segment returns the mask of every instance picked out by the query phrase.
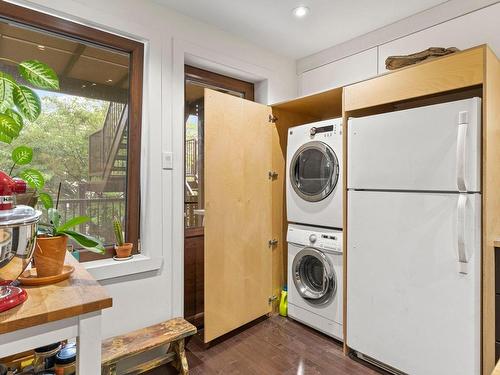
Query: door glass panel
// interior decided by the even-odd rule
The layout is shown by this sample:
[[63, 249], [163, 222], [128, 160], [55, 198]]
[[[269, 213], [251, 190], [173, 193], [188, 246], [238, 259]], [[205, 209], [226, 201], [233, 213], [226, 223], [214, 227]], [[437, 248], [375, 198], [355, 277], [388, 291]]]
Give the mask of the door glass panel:
[[314, 148], [308, 148], [301, 152], [296, 161], [294, 168], [295, 183], [298, 189], [305, 194], [310, 195], [316, 195], [322, 192], [330, 183], [335, 167], [334, 162], [321, 150]]
[[300, 264], [299, 271], [299, 276], [304, 285], [312, 290], [316, 292], [322, 292], [324, 287], [323, 282], [325, 274], [325, 269], [323, 264], [318, 258], [311, 256], [304, 256]]

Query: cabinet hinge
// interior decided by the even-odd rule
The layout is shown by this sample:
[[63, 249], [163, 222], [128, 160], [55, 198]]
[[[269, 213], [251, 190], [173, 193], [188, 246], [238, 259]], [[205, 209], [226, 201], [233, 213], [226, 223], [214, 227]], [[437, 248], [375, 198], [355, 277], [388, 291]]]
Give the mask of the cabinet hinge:
[[276, 180], [278, 177], [278, 173], [274, 171], [269, 171], [268, 174], [268, 178], [271, 180]]
[[268, 304], [270, 305], [277, 300], [277, 296], [275, 295], [273, 295], [269, 297], [268, 300]]
[[269, 247], [273, 247], [277, 245], [278, 244], [278, 240], [276, 239], [272, 239], [268, 241], [268, 245]]
[[269, 122], [272, 123], [276, 123], [278, 120], [279, 119], [275, 116], [271, 114], [269, 114]]

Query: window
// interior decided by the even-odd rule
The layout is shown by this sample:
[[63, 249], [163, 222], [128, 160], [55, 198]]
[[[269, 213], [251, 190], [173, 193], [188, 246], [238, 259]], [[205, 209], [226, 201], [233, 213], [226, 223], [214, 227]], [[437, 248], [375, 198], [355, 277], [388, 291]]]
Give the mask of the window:
[[[64, 219], [78, 215], [86, 215], [92, 217], [92, 222], [81, 225], [77, 230], [100, 238], [108, 248], [104, 256], [80, 250], [80, 261], [86, 261], [112, 256], [114, 239], [112, 224], [113, 216], [122, 220], [127, 242], [133, 242], [137, 251], [139, 236], [139, 185], [142, 90], [143, 44], [4, 2], [0, 11], [0, 66], [0, 70], [10, 74], [21, 80], [14, 65], [8, 61], [40, 60], [53, 68], [59, 77], [60, 89], [56, 91], [35, 89], [42, 102], [42, 113], [36, 121], [26, 125], [12, 146], [27, 145], [33, 148], [34, 156], [30, 166], [41, 171], [46, 181], [43, 191], [48, 193], [55, 199], [59, 192], [59, 210]], [[9, 154], [11, 149], [1, 147], [0, 168], [10, 170]]]

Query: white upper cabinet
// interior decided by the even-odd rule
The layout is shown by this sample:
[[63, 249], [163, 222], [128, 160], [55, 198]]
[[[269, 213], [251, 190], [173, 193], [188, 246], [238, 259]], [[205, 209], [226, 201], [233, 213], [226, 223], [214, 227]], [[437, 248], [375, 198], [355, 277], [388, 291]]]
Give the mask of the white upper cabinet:
[[331, 63], [327, 64], [306, 72], [299, 76], [299, 96], [303, 96], [350, 84], [370, 78], [377, 75], [377, 47], [373, 48]]

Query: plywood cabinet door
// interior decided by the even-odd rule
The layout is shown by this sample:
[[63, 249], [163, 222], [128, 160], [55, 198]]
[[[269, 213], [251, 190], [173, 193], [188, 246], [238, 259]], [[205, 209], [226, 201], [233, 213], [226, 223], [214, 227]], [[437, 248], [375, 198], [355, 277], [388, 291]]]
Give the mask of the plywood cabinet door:
[[270, 107], [206, 89], [205, 94], [205, 121], [204, 125], [205, 145], [204, 174], [205, 198], [205, 297], [204, 341], [208, 342], [270, 312], [269, 298], [272, 293], [272, 250], [267, 242], [272, 238], [272, 180], [268, 178], [272, 167], [272, 136], [273, 126], [269, 123]]

